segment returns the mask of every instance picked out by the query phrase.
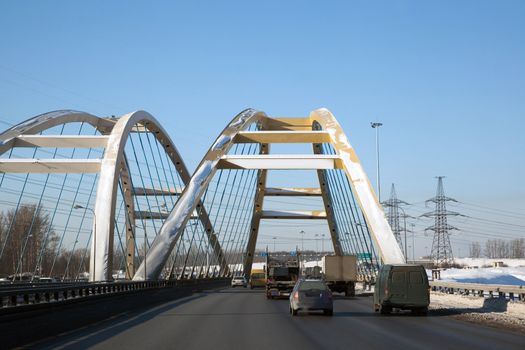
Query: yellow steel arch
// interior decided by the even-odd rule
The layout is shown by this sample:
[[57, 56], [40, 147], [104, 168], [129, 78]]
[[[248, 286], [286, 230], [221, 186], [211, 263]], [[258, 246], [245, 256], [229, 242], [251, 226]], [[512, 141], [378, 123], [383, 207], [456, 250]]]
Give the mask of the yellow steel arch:
[[[309, 219], [328, 219], [332, 233], [332, 240], [337, 254], [342, 254], [335, 232], [335, 225], [327, 197], [324, 197], [325, 212], [271, 212], [263, 210], [263, 199], [265, 195], [323, 195], [324, 189], [322, 185], [319, 189], [266, 189], [266, 174], [269, 169], [310, 169], [314, 170], [333, 169], [343, 169], [352, 187], [354, 193], [370, 227], [370, 231], [384, 263], [399, 263], [404, 261], [403, 255], [388, 224], [368, 178], [355, 152], [334, 116], [325, 108], [313, 111], [308, 118], [270, 118], [263, 113], [249, 108], [237, 115], [221, 133], [200, 163], [152, 245], [146, 260], [148, 271], [144, 274], [144, 262], [134, 276], [135, 280], [158, 278], [175, 244], [180, 237], [189, 218], [198, 205], [201, 198], [217, 169], [259, 169], [257, 185], [244, 269], [245, 274], [249, 274], [261, 219], [268, 218]], [[270, 143], [330, 143], [336, 151], [336, 155], [274, 155], [269, 152]], [[228, 155], [228, 150], [236, 143], [261, 143], [261, 151], [259, 155]], [[257, 131], [245, 131], [255, 123], [259, 126]], [[321, 125], [322, 130], [313, 130], [315, 124]]]

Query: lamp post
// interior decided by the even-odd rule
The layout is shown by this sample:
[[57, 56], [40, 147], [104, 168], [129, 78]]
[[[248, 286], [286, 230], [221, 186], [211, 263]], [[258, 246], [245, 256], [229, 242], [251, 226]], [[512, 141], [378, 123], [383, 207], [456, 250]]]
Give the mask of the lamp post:
[[322, 249], [321, 253], [324, 253], [324, 242], [325, 234], [320, 235], [322, 236]]
[[381, 201], [381, 197], [380, 178], [380, 174], [379, 147], [379, 129], [383, 124], [379, 122], [371, 122], [371, 127], [376, 130], [376, 147], [377, 175], [376, 179], [377, 181], [378, 199], [380, 203]]
[[[406, 220], [407, 216], [405, 211], [401, 206], [396, 206], [398, 210], [399, 209], [403, 212], [404, 232], [404, 249], [405, 263], [406, 263], [408, 259], [407, 256], [407, 239], [406, 235], [407, 233], [406, 224]], [[389, 207], [393, 207], [393, 206], [387, 203], [384, 204], [384, 205]], [[403, 248], [402, 246], [401, 248]]]
[[[18, 270], [20, 268], [19, 276], [21, 282], [23, 278], [24, 264], [24, 259], [23, 259], [26, 249], [27, 245], [29, 241], [33, 236], [34, 235], [30, 232], [25, 240], [25, 242], [22, 246], [22, 242], [20, 245], [20, 253], [19, 258], [18, 265], [13, 278], [13, 281], [15, 281]], [[29, 254], [31, 258], [31, 250]], [[30, 263], [27, 264], [30, 265]]]
[[411, 223], [412, 237], [412, 256], [414, 262], [415, 260], [415, 228], [415, 224], [413, 223]]
[[304, 251], [304, 237], [305, 231], [303, 230], [300, 231], [301, 236], [301, 240], [302, 246], [301, 250]]
[[93, 227], [93, 260], [93, 270], [92, 281], [95, 281], [96, 275], [96, 235], [96, 215], [94, 210], [88, 207], [80, 206], [82, 205], [75, 204], [72, 209], [83, 209], [88, 210], [92, 212], [94, 218], [93, 221], [94, 222]]
[[147, 240], [148, 242], [147, 236], [147, 232], [145, 226], [144, 228], [144, 281], [146, 281], [147, 277], [147, 271], [146, 273], [147, 267]]
[[407, 239], [406, 235], [407, 231], [406, 226], [406, 220], [407, 216], [404, 210], [401, 206], [398, 206], [398, 209], [401, 209], [403, 213], [404, 223], [404, 249], [405, 259], [405, 263], [407, 263]]
[[276, 237], [271, 238], [273, 239], [274, 249], [274, 254], [276, 251]]

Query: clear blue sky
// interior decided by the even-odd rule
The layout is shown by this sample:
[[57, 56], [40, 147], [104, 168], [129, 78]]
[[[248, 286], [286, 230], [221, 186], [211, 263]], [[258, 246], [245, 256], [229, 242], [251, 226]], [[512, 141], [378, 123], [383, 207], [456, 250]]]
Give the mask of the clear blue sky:
[[[249, 1], [229, 2], [91, 1], [85, 4], [68, 1], [4, 1], [0, 3], [0, 120], [4, 123], [13, 123], [50, 110], [69, 108], [83, 110], [99, 115], [119, 115], [137, 109], [147, 110], [160, 120], [172, 136], [192, 170], [218, 133], [235, 114], [246, 107], [261, 109], [274, 116], [302, 116], [319, 107], [328, 107], [341, 122], [375, 184], [374, 134], [368, 122], [382, 120], [381, 139], [383, 199], [388, 195], [390, 183], [396, 183], [399, 196], [408, 202], [419, 203], [435, 194], [435, 175], [446, 175], [445, 186], [447, 194], [461, 201], [516, 212], [519, 216], [502, 218], [494, 211], [485, 213], [491, 219], [525, 226], [525, 14], [525, 1], [477, 1]], [[493, 226], [499, 230], [523, 238], [523, 230], [516, 226]], [[430, 244], [423, 236], [420, 246]], [[421, 228], [431, 223], [417, 223]]]

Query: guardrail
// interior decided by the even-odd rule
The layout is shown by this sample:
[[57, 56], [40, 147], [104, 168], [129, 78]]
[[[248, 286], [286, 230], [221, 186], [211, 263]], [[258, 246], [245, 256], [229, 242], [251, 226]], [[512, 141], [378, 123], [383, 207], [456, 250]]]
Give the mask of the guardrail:
[[14, 283], [0, 284], [0, 292], [9, 290], [13, 290], [29, 288], [51, 288], [59, 286], [80, 285], [84, 285], [90, 283], [86, 281], [81, 282], [77, 281], [71, 282], [46, 282], [44, 283], [40, 282], [36, 282]]
[[507, 298], [510, 300], [514, 300], [525, 301], [525, 286], [509, 285], [480, 284], [470, 283], [450, 282], [440, 281], [430, 281], [431, 290], [451, 294], [471, 295], [475, 296], [492, 298], [496, 297], [501, 298]]
[[87, 283], [68, 283], [64, 284], [58, 283], [52, 286], [48, 284], [44, 286], [38, 284], [26, 285], [16, 289], [9, 288], [5, 289], [0, 289], [1, 310], [8, 308], [49, 303], [56, 303], [77, 300], [97, 296], [122, 294], [153, 289], [182, 287], [203, 286], [215, 284], [225, 283], [230, 280], [227, 278], [211, 278], [209, 279], [171, 280], [149, 281], [130, 281]]

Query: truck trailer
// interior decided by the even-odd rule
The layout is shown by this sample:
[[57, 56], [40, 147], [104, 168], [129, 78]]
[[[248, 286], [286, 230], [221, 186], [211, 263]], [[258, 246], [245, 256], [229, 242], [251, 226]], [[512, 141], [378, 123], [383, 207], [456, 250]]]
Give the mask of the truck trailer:
[[297, 258], [282, 258], [272, 257], [267, 253], [266, 270], [266, 298], [271, 299], [281, 297], [288, 297], [292, 291], [299, 277], [299, 262]]
[[355, 284], [357, 281], [357, 257], [350, 255], [341, 256], [331, 255], [323, 256], [323, 262], [322, 260], [324, 278], [325, 282], [331, 291], [340, 293], [344, 292], [346, 296], [355, 296]]

